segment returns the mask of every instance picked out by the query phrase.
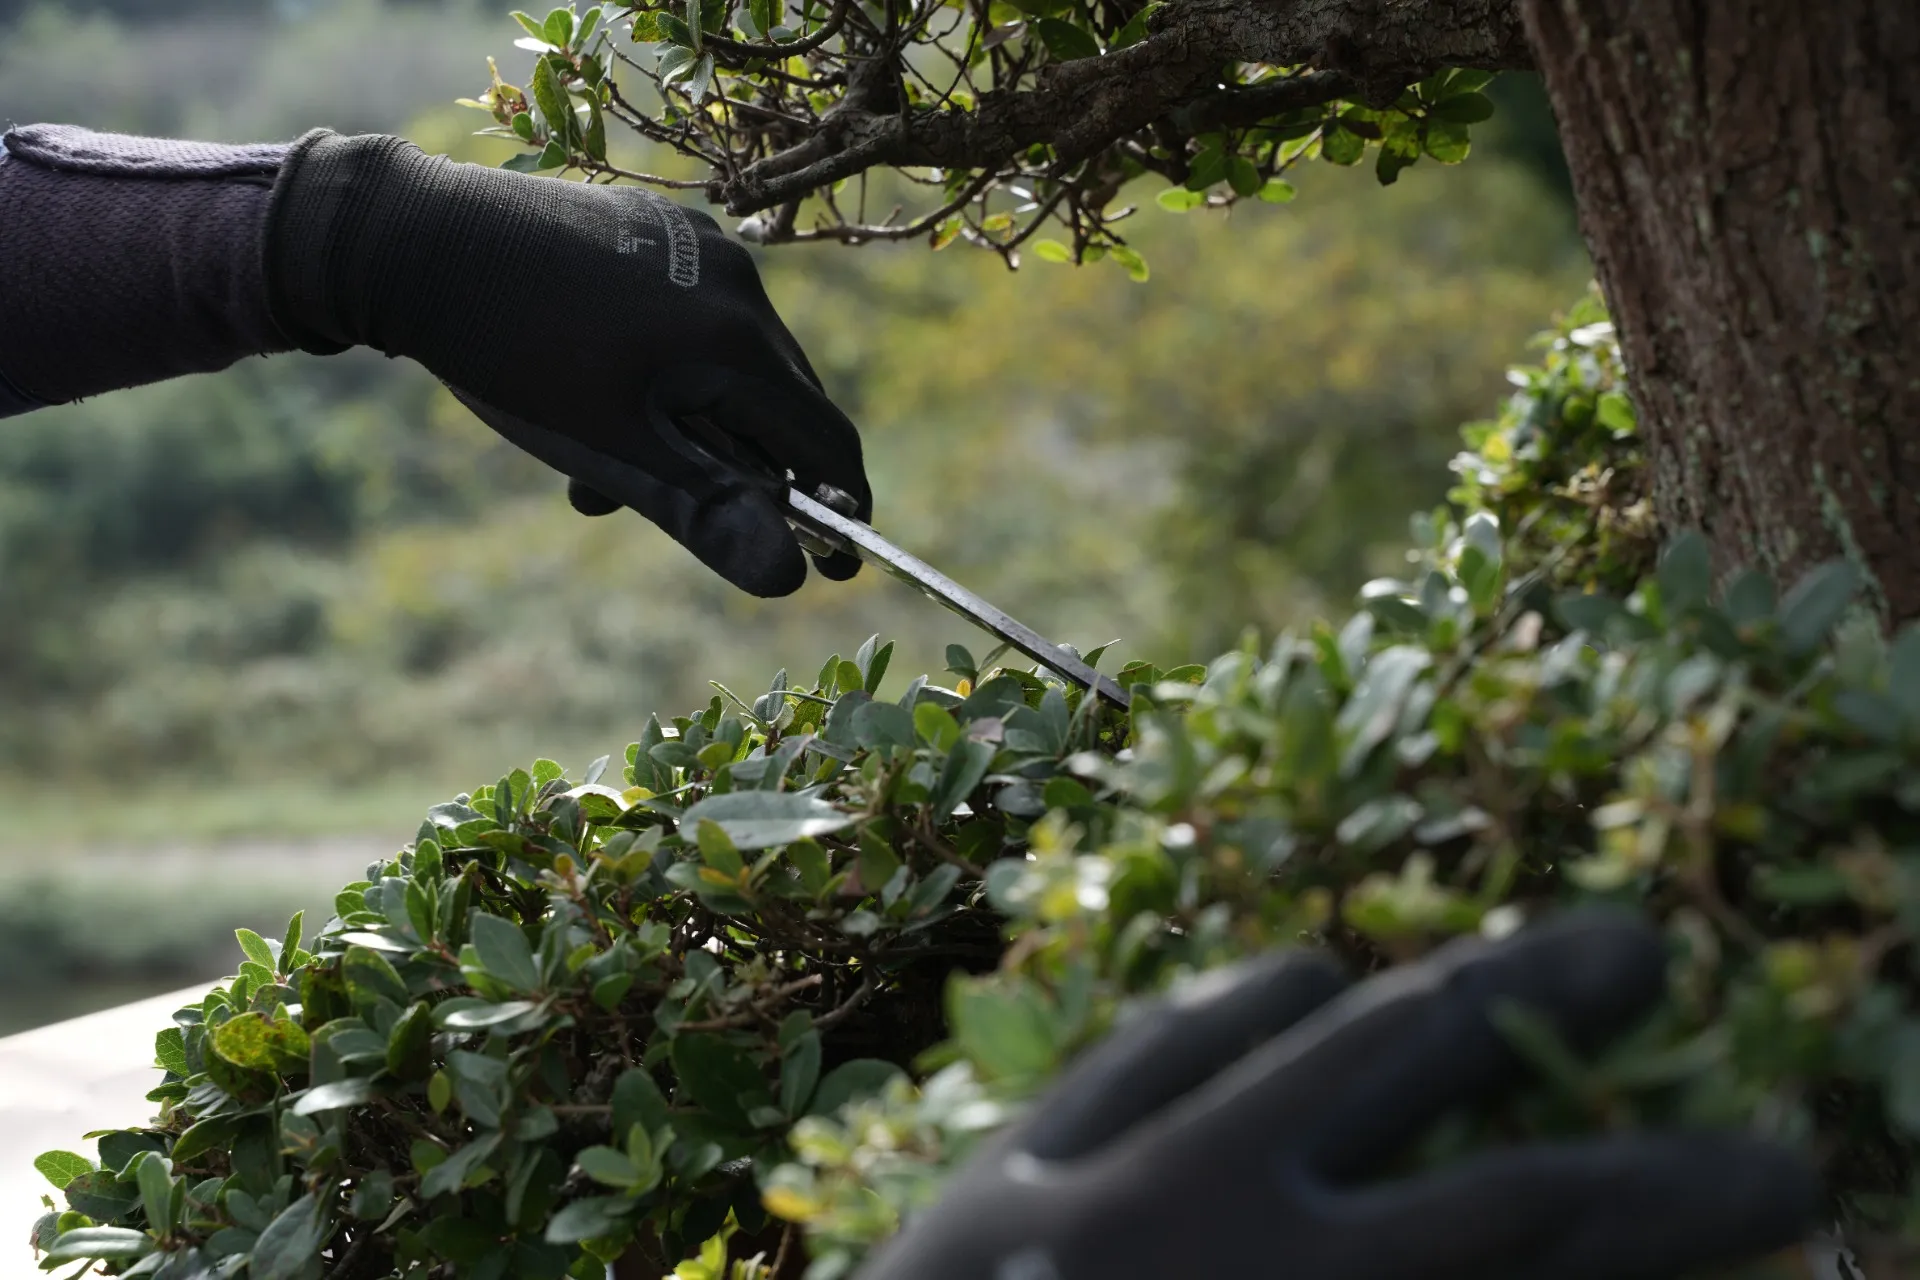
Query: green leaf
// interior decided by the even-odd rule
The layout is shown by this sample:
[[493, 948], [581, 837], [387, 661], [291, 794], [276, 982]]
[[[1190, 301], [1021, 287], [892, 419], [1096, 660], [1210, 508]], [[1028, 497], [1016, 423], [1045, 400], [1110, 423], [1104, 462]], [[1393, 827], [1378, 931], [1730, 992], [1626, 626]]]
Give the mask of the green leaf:
[[278, 971], [282, 973], [291, 973], [297, 967], [296, 958], [300, 952], [303, 936], [304, 910], [294, 912], [287, 925], [278, 958]]
[[704, 862], [709, 866], [721, 872], [730, 879], [736, 879], [746, 867], [738, 849], [724, 828], [710, 819], [702, 819], [696, 826], [696, 842]]
[[180, 1027], [168, 1027], [155, 1035], [155, 1062], [162, 1070], [182, 1076], [189, 1074], [188, 1063], [184, 1042], [184, 1033]]
[[904, 1078], [906, 1073], [894, 1063], [876, 1059], [854, 1059], [835, 1068], [822, 1079], [807, 1107], [809, 1115], [831, 1115], [849, 1102], [875, 1096], [894, 1078]]
[[271, 1020], [261, 1013], [250, 1012], [230, 1019], [214, 1029], [210, 1041], [214, 1053], [229, 1063], [246, 1069], [283, 1073], [305, 1068], [311, 1048], [308, 1036], [296, 1023], [284, 1020]]
[[1057, 240], [1049, 239], [1040, 239], [1031, 243], [1031, 252], [1040, 260], [1062, 264], [1071, 264], [1073, 260], [1071, 249]]
[[1153, 13], [1164, 7], [1162, 0], [1155, 0], [1139, 9], [1112, 39], [1110, 49], [1114, 51], [1130, 47], [1146, 38], [1148, 22]]
[[[383, 999], [404, 1007], [412, 998], [405, 982], [390, 962], [379, 951], [357, 943], [349, 947], [342, 962], [341, 974], [351, 998], [356, 1005], [365, 1006]], [[349, 934], [345, 937], [351, 941], [356, 935]]]
[[1185, 212], [1204, 205], [1207, 201], [1206, 191], [1190, 189], [1184, 186], [1166, 188], [1156, 195], [1156, 203], [1162, 208], [1172, 212]]
[[602, 1009], [611, 1012], [617, 1008], [634, 982], [634, 975], [629, 973], [617, 973], [595, 981], [591, 987], [590, 996], [594, 1003]]
[[234, 1116], [215, 1116], [200, 1120], [187, 1128], [173, 1144], [172, 1157], [176, 1164], [183, 1164], [208, 1151], [230, 1145], [239, 1127], [239, 1121]]
[[1802, 656], [1811, 652], [1825, 641], [1852, 601], [1859, 587], [1858, 572], [1845, 561], [1832, 561], [1816, 567], [1805, 574], [1786, 595], [1779, 607], [1780, 631], [1783, 646], [1790, 655]]
[[1393, 185], [1403, 170], [1416, 162], [1418, 158], [1418, 152], [1409, 152], [1393, 146], [1383, 146], [1379, 151], [1376, 162], [1376, 176], [1381, 185]]
[[313, 1193], [308, 1193], [292, 1203], [275, 1218], [261, 1234], [251, 1253], [248, 1273], [251, 1280], [294, 1280], [304, 1274], [326, 1238], [326, 1224], [323, 1205]]
[[423, 1080], [432, 1070], [431, 1038], [434, 1030], [434, 1012], [426, 1003], [417, 1003], [409, 1008], [393, 1026], [385, 1052], [385, 1064], [389, 1073], [401, 1080]]
[[1146, 282], [1150, 275], [1148, 265], [1143, 256], [1129, 246], [1117, 244], [1109, 247], [1109, 252], [1114, 260], [1125, 268], [1131, 279], [1138, 283]]
[[573, 41], [577, 47], [585, 47], [592, 38], [604, 14], [600, 6], [590, 6], [582, 16], [578, 29], [574, 34]]
[[1404, 644], [1387, 648], [1373, 657], [1351, 699], [1342, 709], [1336, 721], [1336, 731], [1347, 740], [1340, 767], [1342, 775], [1351, 776], [1359, 771], [1375, 748], [1392, 734], [1400, 718], [1402, 708], [1422, 673], [1431, 665], [1431, 657], [1424, 649]]
[[1459, 124], [1473, 124], [1487, 120], [1495, 114], [1495, 103], [1485, 93], [1467, 92], [1448, 98], [1434, 106], [1429, 113], [1433, 118]]
[[895, 645], [890, 641], [876, 650], [872, 648], [877, 636], [863, 645], [856, 655], [855, 661], [862, 673], [863, 687], [867, 693], [876, 695], [888, 669]]
[[704, 102], [710, 89], [716, 66], [715, 59], [711, 53], [705, 53], [697, 60], [687, 77], [685, 91], [689, 98], [696, 104]]
[[590, 1178], [605, 1185], [623, 1189], [637, 1188], [642, 1180], [641, 1172], [625, 1153], [608, 1146], [591, 1146], [580, 1151], [575, 1159], [580, 1170]]
[[472, 917], [471, 940], [484, 971], [514, 990], [526, 993], [537, 992], [541, 985], [539, 971], [530, 945], [519, 925], [490, 913], [478, 912]]
[[570, 44], [574, 26], [573, 15], [569, 9], [564, 7], [555, 7], [549, 14], [542, 25], [545, 41], [563, 49]]
[[617, 1235], [628, 1227], [635, 1202], [624, 1196], [596, 1196], [573, 1201], [557, 1212], [548, 1223], [543, 1238], [549, 1244], [568, 1245]]
[[712, 1034], [691, 1033], [676, 1036], [672, 1042], [671, 1055], [676, 1075], [698, 1104], [719, 1117], [744, 1126], [752, 1097], [767, 1095], [766, 1085], [761, 1073], [744, 1051]]
[[[678, 49], [684, 50], [689, 55], [676, 64], [676, 70], [692, 65], [692, 52], [695, 46], [695, 40], [692, 30], [682, 18], [673, 14], [661, 13], [656, 15], [659, 27], [665, 42]], [[664, 79], [668, 74], [667, 58], [674, 50], [670, 49], [662, 55], [658, 70]]]
[[982, 781], [997, 752], [993, 744], [975, 740], [963, 740], [954, 744], [943, 766], [931, 800], [933, 816], [936, 821], [945, 821]]
[[62, 1150], [43, 1152], [33, 1162], [35, 1168], [53, 1184], [56, 1189], [63, 1190], [73, 1181], [93, 1171], [95, 1167], [93, 1163], [82, 1156]]
[[590, 124], [582, 140], [582, 150], [592, 159], [602, 162], [607, 160], [605, 119], [597, 97], [591, 95], [587, 98], [590, 114]]
[[394, 1188], [392, 1171], [385, 1169], [376, 1169], [359, 1177], [353, 1194], [349, 1211], [352, 1216], [363, 1221], [378, 1221], [386, 1216], [393, 1202]]
[[533, 97], [555, 140], [564, 147], [570, 135], [569, 131], [572, 123], [572, 113], [568, 106], [568, 99], [550, 62], [544, 57], [535, 60], [531, 84]]
[[1617, 435], [1631, 434], [1636, 428], [1637, 420], [1631, 401], [1624, 393], [1617, 391], [1605, 391], [1597, 398], [1595, 406], [1595, 419], [1603, 426]]
[[511, 15], [527, 32], [532, 38], [549, 43], [546, 32], [542, 24], [523, 11], [512, 11]]
[[1264, 184], [1265, 180], [1253, 162], [1242, 156], [1236, 155], [1228, 159], [1227, 178], [1230, 187], [1238, 196], [1251, 197], [1258, 193]]
[[955, 1042], [986, 1078], [1030, 1081], [1043, 1078], [1057, 1062], [1058, 1052], [1049, 1016], [1036, 993], [1024, 984], [1006, 987], [962, 980], [949, 989], [949, 1014]]
[[917, 744], [914, 715], [894, 702], [866, 702], [854, 709], [850, 725], [855, 741], [862, 747], [873, 749], [896, 746], [911, 748]]
[[650, 1134], [669, 1124], [670, 1117], [667, 1103], [649, 1071], [636, 1067], [623, 1072], [615, 1083], [611, 1098], [611, 1131], [623, 1134], [636, 1124], [643, 1126]]
[[476, 1001], [471, 1004], [460, 1004], [450, 1001], [435, 1007], [433, 1011], [439, 1024], [450, 1030], [481, 1030], [513, 1021], [540, 1007], [534, 1001], [516, 1000], [497, 1003], [486, 1001]]
[[1195, 156], [1189, 166], [1189, 175], [1184, 185], [1189, 191], [1203, 192], [1209, 187], [1225, 179], [1228, 171], [1228, 156], [1222, 148], [1215, 146], [1204, 149]]
[[291, 1109], [294, 1114], [303, 1116], [365, 1105], [380, 1095], [373, 1080], [362, 1078], [348, 1078], [311, 1087], [298, 1097]]
[[1336, 124], [1328, 127], [1322, 138], [1321, 153], [1324, 159], [1336, 165], [1349, 166], [1357, 164], [1365, 153], [1365, 140], [1356, 133]]
[[110, 1220], [130, 1211], [139, 1200], [138, 1191], [132, 1184], [118, 1180], [111, 1171], [103, 1169], [74, 1178], [63, 1191], [71, 1209], [97, 1221]]
[[483, 1135], [452, 1153], [423, 1176], [420, 1193], [429, 1198], [458, 1191], [492, 1154], [501, 1141], [502, 1135], [496, 1132]]
[[1474, 69], [1456, 68], [1447, 74], [1444, 90], [1448, 94], [1470, 93], [1484, 88], [1493, 82], [1496, 76], [1495, 72]]
[[1063, 62], [1100, 56], [1100, 47], [1093, 35], [1061, 19], [1050, 17], [1041, 17], [1033, 20], [1033, 27], [1050, 54], [1057, 61]]
[[917, 737], [942, 752], [948, 751], [962, 736], [961, 728], [951, 713], [931, 701], [919, 703], [912, 711]]
[[821, 1033], [810, 1028], [796, 1039], [783, 1056], [780, 1079], [780, 1107], [789, 1117], [797, 1117], [803, 1113], [819, 1082], [822, 1057]]
[[804, 837], [826, 834], [846, 828], [855, 818], [820, 800], [800, 793], [753, 790], [710, 796], [687, 809], [680, 819], [681, 834], [697, 833], [702, 823], [711, 822], [727, 835], [737, 850], [755, 850], [785, 844]]
[[135, 1178], [146, 1215], [149, 1230], [159, 1234], [167, 1234], [176, 1225], [172, 1218], [171, 1209], [174, 1182], [169, 1162], [157, 1153], [149, 1153], [135, 1164]]
[[116, 1227], [85, 1227], [62, 1233], [42, 1260], [43, 1264], [56, 1264], [83, 1259], [126, 1260], [144, 1257], [155, 1249], [155, 1241], [144, 1232]]
[[235, 931], [237, 940], [248, 959], [272, 972], [276, 970], [276, 958], [272, 950], [261, 936], [250, 929], [240, 928]]
[[1471, 139], [1466, 126], [1443, 121], [1430, 121], [1426, 126], [1421, 145], [1427, 155], [1444, 164], [1458, 164], [1467, 158], [1471, 150]]
[[1257, 193], [1258, 198], [1264, 202], [1280, 204], [1289, 203], [1296, 199], [1297, 191], [1290, 182], [1277, 178], [1267, 180]]

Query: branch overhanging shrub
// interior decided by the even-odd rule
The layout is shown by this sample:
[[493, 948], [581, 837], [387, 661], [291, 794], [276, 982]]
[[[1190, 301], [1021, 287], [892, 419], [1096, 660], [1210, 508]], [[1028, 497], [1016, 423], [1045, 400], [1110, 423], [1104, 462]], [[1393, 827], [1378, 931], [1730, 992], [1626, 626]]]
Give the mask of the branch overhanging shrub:
[[[912, 4], [855, 4], [848, 0], [620, 0], [515, 16], [536, 59], [524, 88], [499, 77], [463, 105], [488, 112], [495, 123], [479, 132], [524, 148], [502, 167], [691, 189], [747, 220], [741, 234], [760, 242], [926, 240], [935, 250], [959, 240], [995, 251], [1016, 268], [1024, 250], [1052, 262], [1112, 260], [1143, 280], [1149, 267], [1119, 226], [1138, 210], [1121, 195], [1137, 178], [1164, 181], [1155, 202], [1171, 212], [1295, 198], [1289, 179], [1304, 161], [1356, 166], [1370, 154], [1383, 185], [1423, 158], [1456, 165], [1469, 155], [1472, 127], [1492, 117], [1494, 72], [1526, 63], [1517, 23], [1496, 21], [1409, 48], [1331, 12], [1308, 11], [1274, 24], [1153, 1], [1100, 4], [1071, 0], [925, 0]], [[696, 162], [709, 176], [689, 178], [633, 171], [609, 154], [609, 129], [624, 127], [654, 146]], [[894, 170], [869, 193], [869, 170]], [[622, 28], [636, 47], [623, 49], [613, 34]]]
[[544, 761], [434, 810], [411, 844], [340, 895], [337, 916], [310, 939], [243, 936], [242, 972], [160, 1033], [156, 1124], [99, 1136], [98, 1159], [50, 1152], [40, 1165], [66, 1196], [35, 1232], [49, 1267], [98, 1258], [121, 1273], [181, 1277], [594, 1276], [616, 1257], [635, 1274], [760, 1278], [845, 1276], [966, 1154], [1141, 996], [1268, 946], [1326, 945], [1362, 970], [1403, 960], [1457, 934], [1503, 932], [1561, 902], [1602, 897], [1645, 904], [1673, 942], [1671, 999], [1645, 1027], [1593, 1064], [1576, 1061], [1519, 1010], [1502, 1023], [1542, 1082], [1491, 1112], [1454, 1117], [1411, 1160], [1515, 1137], [1675, 1123], [1747, 1126], [1817, 1153], [1848, 1233], [1897, 1261], [1917, 1236], [1911, 1160], [1920, 1131], [1920, 1034], [1909, 945], [1920, 902], [1920, 628], [1891, 640], [1849, 621], [1853, 573], [1827, 566], [1780, 594], [1757, 572], [1716, 587], [1699, 538], [1677, 538], [1655, 564], [1638, 502], [1638, 447], [1605, 320], [1590, 301], [1568, 318], [1497, 420], [1469, 427], [1457, 508], [1417, 517], [1409, 580], [1370, 583], [1352, 620], [1171, 671], [1131, 665], [1132, 715], [1109, 714], [1049, 680], [951, 651], [952, 689], [920, 679], [881, 697], [890, 650], [877, 644], [751, 700], [724, 692], [698, 715], [648, 724], [617, 787]]

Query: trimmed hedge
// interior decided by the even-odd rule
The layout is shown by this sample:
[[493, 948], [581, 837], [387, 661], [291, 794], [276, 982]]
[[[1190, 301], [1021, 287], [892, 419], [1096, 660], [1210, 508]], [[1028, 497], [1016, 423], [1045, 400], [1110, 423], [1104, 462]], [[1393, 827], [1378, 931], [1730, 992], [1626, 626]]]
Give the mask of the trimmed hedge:
[[98, 1159], [52, 1152], [41, 1163], [66, 1198], [36, 1234], [49, 1265], [97, 1257], [127, 1275], [596, 1277], [616, 1258], [624, 1275], [842, 1277], [989, 1132], [1139, 997], [1267, 946], [1324, 945], [1363, 970], [1404, 961], [1459, 933], [1499, 934], [1561, 902], [1607, 897], [1645, 904], [1672, 939], [1672, 998], [1643, 1029], [1597, 1062], [1578, 1062], [1520, 1010], [1504, 1023], [1542, 1082], [1491, 1113], [1455, 1116], [1412, 1160], [1521, 1136], [1647, 1125], [1736, 1125], [1817, 1151], [1850, 1237], [1897, 1261], [1916, 1235], [1911, 1163], [1920, 1124], [1920, 1035], [1908, 941], [1920, 911], [1920, 629], [1888, 641], [1852, 608], [1853, 571], [1829, 565], [1780, 594], [1762, 573], [1716, 584], [1701, 540], [1683, 535], [1655, 560], [1637, 440], [1609, 327], [1591, 299], [1569, 315], [1497, 420], [1470, 427], [1454, 506], [1416, 518], [1407, 580], [1369, 583], [1352, 619], [1172, 670], [1127, 666], [1132, 714], [1110, 713], [1046, 676], [949, 650], [952, 681], [887, 685], [889, 648], [872, 641], [817, 674], [645, 728], [617, 785], [543, 761], [434, 809], [411, 843], [339, 895], [336, 919], [276, 941], [244, 933], [241, 973], [160, 1032], [156, 1124], [99, 1138]]

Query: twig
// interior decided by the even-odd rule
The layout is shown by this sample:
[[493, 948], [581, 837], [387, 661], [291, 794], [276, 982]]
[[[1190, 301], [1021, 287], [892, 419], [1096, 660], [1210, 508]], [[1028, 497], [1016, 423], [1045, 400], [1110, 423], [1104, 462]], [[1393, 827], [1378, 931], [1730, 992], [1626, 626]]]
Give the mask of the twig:
[[754, 1000], [748, 1009], [741, 1012], [704, 1020], [681, 1022], [675, 1028], [675, 1034], [691, 1031], [720, 1031], [750, 1025], [766, 1016], [766, 1006], [777, 1004], [804, 990], [820, 985], [824, 979], [820, 973], [814, 973], [765, 993]]
[[814, 1020], [814, 1029], [824, 1031], [842, 1022], [864, 1003], [878, 988], [879, 983], [876, 977], [870, 974], [863, 979], [862, 984], [846, 1001], [836, 1008]]

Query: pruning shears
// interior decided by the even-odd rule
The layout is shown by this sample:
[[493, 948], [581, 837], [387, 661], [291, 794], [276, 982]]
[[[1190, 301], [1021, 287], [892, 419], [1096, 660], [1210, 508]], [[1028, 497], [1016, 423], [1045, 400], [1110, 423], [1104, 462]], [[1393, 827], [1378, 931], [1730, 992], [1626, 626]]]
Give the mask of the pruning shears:
[[1090, 691], [1114, 707], [1126, 710], [1130, 701], [1115, 681], [1095, 671], [1068, 648], [1055, 644], [925, 562], [907, 552], [849, 513], [856, 507], [852, 497], [824, 483], [811, 494], [792, 486], [789, 475], [758, 453], [751, 443], [730, 435], [703, 418], [687, 416], [676, 423], [686, 434], [670, 444], [698, 455], [712, 469], [728, 474], [742, 484], [775, 491], [784, 503], [787, 519], [804, 549], [814, 555], [850, 554], [914, 588], [1050, 671]]

